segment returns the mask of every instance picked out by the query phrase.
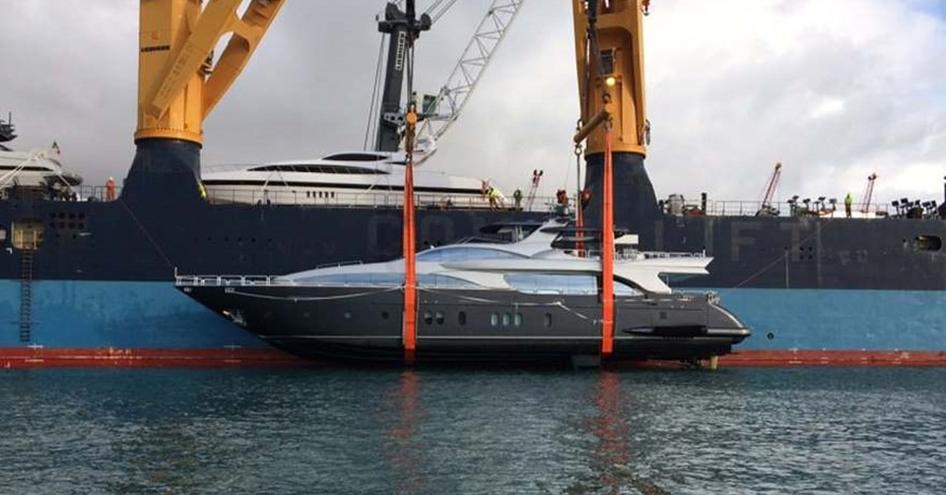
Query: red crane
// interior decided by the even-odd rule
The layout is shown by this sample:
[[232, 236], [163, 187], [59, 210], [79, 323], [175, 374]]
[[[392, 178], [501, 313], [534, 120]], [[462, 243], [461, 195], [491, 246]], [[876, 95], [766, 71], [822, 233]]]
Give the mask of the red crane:
[[778, 216], [779, 212], [772, 204], [778, 185], [780, 179], [782, 164], [779, 162], [775, 164], [774, 170], [768, 182], [763, 195], [760, 208], [756, 215], [759, 216]]
[[875, 182], [878, 176], [875, 172], [867, 177], [867, 184], [863, 198], [864, 203], [861, 211], [865, 214], [869, 213], [869, 210], [871, 205], [872, 197], [874, 190]]

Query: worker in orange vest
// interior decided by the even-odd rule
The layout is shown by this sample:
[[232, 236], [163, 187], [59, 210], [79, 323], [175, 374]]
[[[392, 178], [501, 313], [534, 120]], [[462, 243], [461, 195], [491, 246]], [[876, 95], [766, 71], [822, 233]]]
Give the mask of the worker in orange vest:
[[115, 181], [113, 177], [109, 177], [107, 181], [105, 186], [106, 190], [106, 198], [105, 196], [106, 201], [112, 201], [116, 199], [116, 185]]

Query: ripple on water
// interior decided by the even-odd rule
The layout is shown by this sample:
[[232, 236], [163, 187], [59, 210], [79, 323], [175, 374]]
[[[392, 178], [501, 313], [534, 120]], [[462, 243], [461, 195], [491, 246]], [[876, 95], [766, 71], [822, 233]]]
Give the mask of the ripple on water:
[[946, 370], [877, 369], [725, 370], [718, 372], [637, 372], [433, 371], [406, 372], [323, 369], [300, 371], [81, 370], [8, 371], [0, 375], [0, 491], [14, 493], [49, 492], [97, 492], [470, 493], [916, 493], [939, 493], [946, 482]]

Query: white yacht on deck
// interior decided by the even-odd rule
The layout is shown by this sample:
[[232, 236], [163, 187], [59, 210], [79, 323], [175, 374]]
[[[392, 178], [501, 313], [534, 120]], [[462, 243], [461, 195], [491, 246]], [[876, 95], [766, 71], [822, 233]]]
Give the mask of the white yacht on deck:
[[[401, 204], [404, 180], [405, 153], [399, 152], [356, 151], [331, 154], [318, 159], [273, 162], [251, 165], [210, 167], [201, 175], [211, 201], [218, 203], [323, 205], [354, 206], [396, 206]], [[477, 178], [454, 175], [418, 168], [413, 173], [418, 206], [489, 208], [489, 201], [484, 193], [487, 182]]]
[[14, 187], [37, 188], [49, 189], [49, 192], [57, 192], [61, 194], [66, 194], [70, 192], [72, 187], [80, 185], [83, 178], [77, 174], [64, 170], [60, 158], [60, 152], [57, 144], [53, 143], [50, 147], [43, 149], [35, 149], [28, 151], [15, 151], [1, 143], [15, 140], [14, 128], [11, 122], [0, 119], [0, 197], [7, 197], [9, 190]]

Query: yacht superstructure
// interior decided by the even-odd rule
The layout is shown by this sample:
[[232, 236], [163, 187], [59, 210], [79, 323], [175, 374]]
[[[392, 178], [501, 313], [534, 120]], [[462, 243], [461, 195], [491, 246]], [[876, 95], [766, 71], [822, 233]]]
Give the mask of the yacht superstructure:
[[[333, 153], [316, 160], [283, 161], [251, 165], [211, 168], [203, 173], [202, 180], [212, 201], [218, 203], [369, 206], [397, 206], [402, 201], [405, 157], [403, 152], [362, 152]], [[458, 176], [421, 168], [415, 172], [415, 189], [418, 194], [418, 203], [424, 206], [479, 208], [488, 208], [490, 204], [485, 194], [487, 181], [470, 177]]]

